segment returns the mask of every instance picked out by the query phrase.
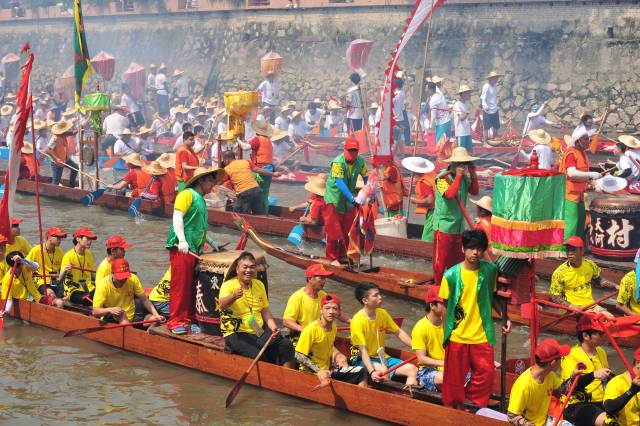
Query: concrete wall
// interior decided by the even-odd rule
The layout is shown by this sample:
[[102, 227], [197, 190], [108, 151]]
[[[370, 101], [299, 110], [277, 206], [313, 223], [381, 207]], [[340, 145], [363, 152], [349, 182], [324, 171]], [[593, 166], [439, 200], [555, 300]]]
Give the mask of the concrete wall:
[[[634, 3], [600, 4], [545, 3], [541, 4], [477, 4], [444, 6], [434, 17], [428, 65], [433, 73], [446, 77], [445, 88], [453, 95], [461, 82], [467, 83], [480, 90], [483, 76], [493, 68], [506, 74], [499, 93], [505, 109], [520, 122], [532, 99], [547, 100], [569, 126], [584, 108], [602, 110], [607, 104], [613, 109], [609, 123], [618, 127], [640, 127], [638, 93], [640, 66], [639, 43], [640, 7]], [[91, 55], [104, 50], [117, 57], [116, 80], [132, 60], [144, 66], [165, 61], [171, 70], [176, 67], [184, 69], [210, 91], [254, 88], [259, 82], [259, 57], [271, 49], [285, 57], [281, 85], [286, 99], [306, 101], [318, 96], [340, 95], [347, 89], [350, 70], [345, 59], [346, 48], [352, 39], [365, 38], [375, 42], [368, 63], [367, 85], [372, 88], [380, 86], [389, 54], [399, 37], [411, 8], [403, 6], [384, 7], [243, 11], [87, 18], [85, 23]], [[36, 86], [55, 79], [71, 64], [72, 24], [71, 19], [51, 19], [0, 24], [0, 53], [17, 52], [27, 39], [37, 55], [34, 79]], [[424, 28], [405, 49], [401, 64], [411, 75], [417, 73], [422, 61], [425, 33]], [[613, 38], [606, 33], [611, 26]], [[409, 93], [413, 90], [410, 77]]]

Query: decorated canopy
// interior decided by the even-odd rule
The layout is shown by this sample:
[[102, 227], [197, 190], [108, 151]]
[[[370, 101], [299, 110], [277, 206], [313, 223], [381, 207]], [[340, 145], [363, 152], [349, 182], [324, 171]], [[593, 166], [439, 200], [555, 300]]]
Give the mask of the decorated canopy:
[[546, 170], [530, 169], [517, 169], [494, 175], [494, 189], [491, 239], [492, 249], [496, 254], [515, 258], [534, 258], [561, 255], [563, 250], [564, 224], [564, 198], [565, 178], [563, 174]]
[[146, 77], [145, 68], [135, 63], [131, 63], [127, 70], [123, 73], [123, 79], [127, 84], [131, 90], [132, 95], [137, 99], [143, 95], [146, 84]]
[[357, 39], [352, 41], [347, 49], [347, 59], [352, 70], [364, 77], [366, 74], [364, 68], [368, 58], [369, 53], [373, 45], [373, 42], [365, 39]]
[[115, 58], [111, 55], [103, 51], [102, 51], [97, 55], [91, 59], [91, 64], [93, 69], [106, 81], [111, 81], [114, 75], [115, 67]]

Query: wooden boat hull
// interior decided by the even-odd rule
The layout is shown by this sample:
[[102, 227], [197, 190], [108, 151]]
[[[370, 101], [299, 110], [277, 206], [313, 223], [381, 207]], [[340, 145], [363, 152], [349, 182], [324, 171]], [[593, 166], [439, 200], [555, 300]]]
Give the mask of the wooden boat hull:
[[[409, 239], [378, 235], [375, 244], [376, 250], [400, 256], [430, 260], [433, 256], [433, 244], [420, 240], [422, 226], [415, 224], [410, 224], [408, 228]], [[270, 216], [240, 215], [249, 219], [253, 227], [259, 232], [271, 235], [286, 237], [297, 223], [302, 211], [289, 212], [286, 207], [274, 206], [270, 208]], [[40, 195], [61, 200], [79, 202], [88, 191], [53, 185], [41, 181], [40, 186]], [[106, 193], [94, 204], [108, 208], [126, 211], [131, 201], [128, 197], [120, 196]], [[141, 213], [164, 217], [172, 217], [173, 211], [172, 206], [165, 206], [159, 202], [151, 202], [143, 199], [140, 209]], [[209, 224], [234, 228], [233, 213], [215, 209], [208, 209]], [[536, 273], [543, 278], [549, 279], [561, 262], [553, 259], [541, 259], [536, 262]], [[601, 264], [603, 277], [618, 283], [625, 273], [632, 268], [632, 263], [625, 269], [610, 267]], [[305, 226], [305, 238], [312, 241], [321, 242], [324, 237], [321, 227]], [[28, 180], [19, 180], [17, 189], [19, 193], [35, 195], [35, 182]], [[0, 178], [0, 182], [4, 183], [4, 178]]]
[[[443, 426], [454, 426], [472, 423], [477, 426], [499, 425], [504, 423], [400, 395], [334, 381], [327, 387], [316, 392], [311, 391], [318, 382], [315, 375], [302, 373], [271, 364], [260, 362], [247, 379], [247, 383], [284, 394], [398, 424], [424, 424], [430, 421], [436, 421]], [[107, 330], [83, 336], [90, 339], [129, 351], [232, 380], [238, 379], [251, 363], [250, 359], [186, 341], [164, 337], [129, 327]], [[14, 317], [63, 332], [82, 327], [91, 327], [99, 325], [98, 320], [81, 314], [27, 301], [14, 302], [12, 313]]]

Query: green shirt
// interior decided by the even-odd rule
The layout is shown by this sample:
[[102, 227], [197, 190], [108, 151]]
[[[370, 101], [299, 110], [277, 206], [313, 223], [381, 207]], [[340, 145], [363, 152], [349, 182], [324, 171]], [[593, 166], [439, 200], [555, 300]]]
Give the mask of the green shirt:
[[[454, 178], [451, 176], [443, 176], [447, 171], [443, 171], [436, 179], [436, 191], [433, 224], [434, 231], [438, 231], [450, 234], [461, 234], [465, 228], [465, 223], [464, 218], [457, 201], [455, 197], [451, 199], [447, 199], [444, 194], [452, 183]], [[462, 205], [465, 206], [467, 201], [470, 184], [470, 178], [463, 175], [458, 192]]]
[[367, 169], [364, 160], [361, 156], [357, 156], [355, 163], [351, 166], [347, 164], [344, 158], [344, 152], [332, 160], [331, 168], [326, 185], [326, 189], [324, 197], [325, 203], [334, 205], [338, 213], [343, 213], [353, 208], [353, 205], [347, 200], [338, 187], [336, 180], [338, 178], [342, 178], [347, 186], [353, 194], [355, 194], [358, 175], [367, 176]]
[[[186, 240], [189, 246], [189, 250], [197, 254], [201, 254], [205, 239], [208, 222], [208, 211], [203, 196], [198, 192], [191, 188], [187, 189], [179, 193], [174, 204], [174, 208], [183, 211], [183, 216], [184, 232]], [[179, 243], [172, 223], [170, 227], [165, 248], [170, 249]]]

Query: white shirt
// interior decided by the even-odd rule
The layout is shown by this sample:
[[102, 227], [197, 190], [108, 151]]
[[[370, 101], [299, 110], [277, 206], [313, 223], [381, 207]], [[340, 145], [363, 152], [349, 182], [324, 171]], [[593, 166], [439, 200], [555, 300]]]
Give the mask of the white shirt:
[[403, 89], [395, 91], [397, 92], [394, 94], [393, 103], [393, 110], [394, 118], [396, 122], [400, 122], [404, 121], [405, 101], [405, 94]]
[[168, 95], [168, 91], [165, 88], [166, 78], [165, 74], [161, 73], [157, 73], [155, 77], [155, 87], [157, 91], [157, 94], [162, 95]]
[[155, 89], [155, 74], [149, 73], [147, 77], [147, 82], [146, 84], [147, 88], [151, 89]]
[[134, 151], [131, 146], [135, 145], [134, 144], [131, 139], [128, 142], [128, 146], [122, 139], [118, 139], [114, 145], [114, 150], [113, 148], [114, 155], [119, 156], [125, 156], [134, 153]]
[[263, 80], [258, 87], [258, 89], [261, 93], [261, 102], [273, 106], [277, 106], [279, 99], [279, 88], [277, 80], [273, 80], [272, 82], [268, 80]]
[[217, 126], [217, 134], [219, 134], [223, 133], [227, 131], [227, 125], [226, 120], [222, 120], [224, 121], [220, 121]]
[[306, 111], [304, 115], [304, 119], [306, 124], [310, 127], [314, 127], [319, 121], [322, 115], [322, 111], [320, 109], [316, 109], [313, 113], [309, 110]]
[[[456, 101], [454, 105], [454, 109], [453, 113], [454, 117], [454, 128], [456, 136], [467, 136], [471, 135], [471, 124], [469, 120], [469, 115], [471, 111], [471, 106], [461, 101]], [[466, 117], [461, 120], [461, 116], [466, 113]]]
[[168, 132], [168, 129], [166, 124], [165, 121], [160, 119], [161, 118], [156, 118], [152, 123], [151, 128], [154, 132], [156, 135], [160, 135], [164, 134]]
[[288, 133], [291, 141], [292, 140], [296, 140], [296, 141], [301, 138], [306, 134], [306, 129], [305, 124], [301, 119], [297, 124], [292, 122], [289, 124], [288, 129]]
[[[214, 167], [218, 167], [218, 143], [217, 141], [212, 144], [211, 151], [211, 158], [212, 164]], [[233, 149], [232, 145], [230, 144], [226, 141], [222, 141], [222, 154]]]
[[180, 146], [184, 143], [183, 139], [183, 135], [181, 134], [176, 140], [175, 144], [174, 142], [173, 150], [174, 152], [177, 151]]
[[352, 87], [347, 91], [346, 98], [346, 102], [349, 106], [346, 117], [350, 119], [363, 119], [363, 110], [361, 100], [360, 91], [360, 87], [356, 85]]
[[[551, 169], [553, 161], [553, 151], [550, 146], [542, 144], [534, 145], [533, 151], [535, 151], [538, 157], [538, 169]], [[531, 155], [521, 151], [521, 155], [530, 162]]]
[[177, 96], [181, 98], [185, 98], [189, 97], [189, 87], [190, 79], [187, 75], [182, 75], [176, 82], [176, 88]]
[[542, 104], [540, 108], [536, 111], [530, 112], [527, 116], [523, 130], [522, 135], [527, 135], [530, 131], [538, 129], [546, 125], [551, 125], [555, 124], [554, 122], [547, 120], [543, 113], [544, 107], [545, 109], [545, 104]]
[[182, 128], [183, 124], [183, 122], [179, 122], [177, 121], [173, 124], [172, 131], [173, 135], [181, 135], [183, 132]]
[[142, 153], [146, 155], [154, 153], [154, 149], [155, 145], [153, 137], [149, 136], [143, 139], [143, 138], [136, 137], [135, 140], [138, 145], [141, 149]]
[[272, 152], [274, 159], [280, 160], [289, 152], [290, 148], [290, 146], [285, 142], [281, 140], [280, 141], [274, 142], [272, 144]]
[[368, 123], [370, 128], [373, 128], [377, 123], [376, 117], [377, 115], [377, 110], [374, 112], [369, 112], [368, 119]]
[[287, 131], [288, 129], [289, 123], [289, 119], [286, 117], [282, 117], [280, 114], [275, 120], [274, 124], [276, 128], [283, 131]]
[[45, 136], [39, 136], [36, 140], [36, 146], [38, 150], [44, 151], [47, 145], [47, 135], [43, 135]]
[[632, 159], [632, 157], [635, 161], [640, 163], [640, 154], [629, 149], [618, 159], [620, 160], [616, 163], [616, 167], [621, 171], [623, 171], [627, 169], [631, 169], [631, 174], [625, 178], [629, 181], [636, 180], [640, 174], [640, 171]]
[[443, 95], [436, 92], [430, 97], [429, 101], [430, 115], [431, 119], [431, 123], [435, 123], [435, 125], [439, 125], [444, 124], [450, 121], [450, 117], [447, 104], [445, 99]]
[[111, 135], [119, 138], [125, 128], [129, 128], [130, 123], [128, 119], [118, 113], [114, 112], [106, 117], [103, 122], [103, 127], [105, 135]]
[[139, 107], [133, 98], [129, 95], [125, 93], [121, 97], [121, 103], [127, 107], [128, 109], [132, 114], [137, 112], [141, 109]]
[[341, 114], [340, 110], [333, 110], [331, 111], [330, 111], [325, 121], [325, 128], [330, 129], [334, 128], [342, 121]]
[[490, 114], [494, 114], [498, 111], [497, 98], [497, 86], [493, 86], [486, 82], [482, 89], [481, 96], [480, 96], [482, 103], [482, 110]]
[[586, 125], [585, 127], [584, 123], [581, 123], [576, 126], [576, 127], [572, 133], [572, 139], [576, 139], [578, 135], [585, 131], [587, 131], [590, 137], [591, 136], [596, 132], [596, 129], [590, 128], [592, 129], [586, 129]]

